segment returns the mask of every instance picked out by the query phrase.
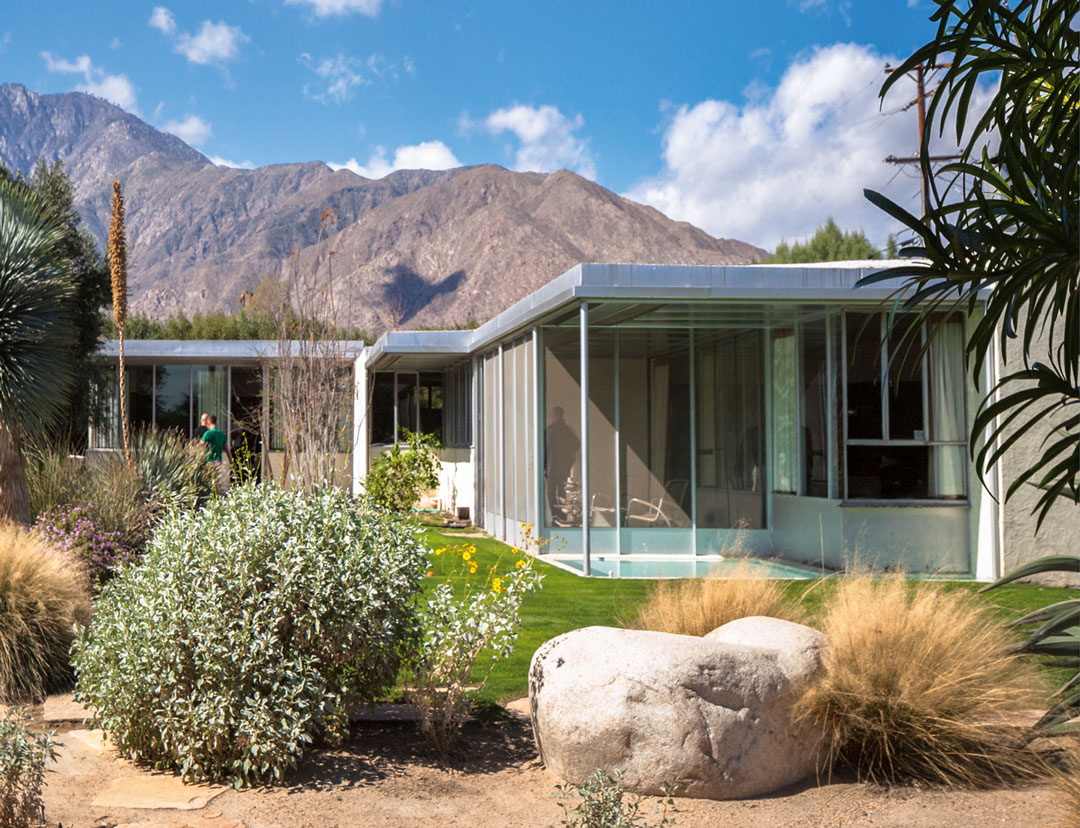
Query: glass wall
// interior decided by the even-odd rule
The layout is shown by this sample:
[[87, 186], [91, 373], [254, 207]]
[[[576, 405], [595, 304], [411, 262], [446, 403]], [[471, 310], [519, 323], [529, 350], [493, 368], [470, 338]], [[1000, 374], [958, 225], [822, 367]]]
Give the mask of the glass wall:
[[578, 527], [582, 526], [580, 403], [580, 350], [578, 344], [578, 330], [570, 328], [551, 328], [544, 331], [545, 360], [545, 378], [544, 395], [546, 423], [544, 441], [545, 524], [554, 527]]
[[216, 417], [218, 427], [228, 434], [230, 430], [229, 421], [228, 388], [228, 369], [224, 366], [200, 366], [193, 366], [193, 379], [194, 403], [191, 414], [190, 434], [195, 434], [203, 413]]
[[186, 436], [190, 436], [191, 406], [191, 366], [185, 365], [156, 366], [155, 382], [156, 386], [155, 421], [157, 429], [171, 429]]
[[730, 529], [761, 529], [765, 527], [765, 507], [764, 426], [765, 422], [764, 341], [760, 330], [699, 332], [695, 335], [696, 351], [696, 382], [697, 524], [699, 528]]

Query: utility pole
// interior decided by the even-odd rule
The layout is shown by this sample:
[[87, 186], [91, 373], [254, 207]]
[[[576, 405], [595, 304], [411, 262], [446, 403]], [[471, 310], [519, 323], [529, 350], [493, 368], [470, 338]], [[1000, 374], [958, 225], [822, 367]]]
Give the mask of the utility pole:
[[[917, 93], [916, 98], [909, 102], [901, 111], [908, 109], [913, 105], [917, 107], [917, 122], [919, 147], [921, 147], [925, 128], [926, 107], [925, 102], [927, 94], [925, 87], [925, 79], [927, 70], [933, 70], [939, 68], [946, 68], [952, 64], [928, 65], [918, 64], [914, 70], [914, 79], [916, 83]], [[894, 164], [920, 164], [920, 179], [922, 215], [925, 216], [930, 212], [928, 171], [921, 169], [921, 160], [919, 156], [898, 157], [890, 154], [883, 160], [887, 163]], [[956, 155], [928, 156], [930, 162], [958, 160], [961, 156]], [[887, 64], [884, 70], [886, 74], [890, 74], [896, 70]]]

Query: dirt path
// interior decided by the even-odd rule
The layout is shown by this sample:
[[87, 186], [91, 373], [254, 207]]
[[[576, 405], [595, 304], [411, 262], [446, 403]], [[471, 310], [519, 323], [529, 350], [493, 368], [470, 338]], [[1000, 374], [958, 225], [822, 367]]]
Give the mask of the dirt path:
[[[101, 828], [124, 825], [182, 828], [235, 828], [237, 822], [248, 828], [445, 828], [452, 825], [473, 828], [544, 828], [557, 825], [562, 814], [553, 795], [556, 781], [538, 763], [527, 723], [515, 720], [466, 726], [460, 752], [449, 762], [435, 757], [410, 724], [361, 724], [347, 746], [313, 752], [284, 787], [241, 792], [226, 790], [195, 810], [151, 810], [97, 806], [92, 803], [118, 779], [148, 775], [82, 734], [61, 730], [60, 739], [65, 743], [45, 793], [47, 825], [68, 828]], [[921, 790], [916, 788], [875, 789], [858, 783], [845, 782], [819, 786], [809, 783], [760, 799], [723, 802], [679, 799], [676, 824], [682, 828], [857, 828], [967, 828], [1050, 826], [1060, 823], [1056, 790], [1047, 785], [982, 792]]]

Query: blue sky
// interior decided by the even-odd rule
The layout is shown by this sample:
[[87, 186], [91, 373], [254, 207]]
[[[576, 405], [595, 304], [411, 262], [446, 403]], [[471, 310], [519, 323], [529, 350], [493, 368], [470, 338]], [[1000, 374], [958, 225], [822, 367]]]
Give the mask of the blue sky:
[[902, 58], [933, 35], [928, 0], [784, 0], [689, 2], [619, 2], [471, 3], [410, 0], [253, 0], [249, 2], [85, 3], [9, 3], [0, 22], [0, 82], [20, 82], [38, 92], [92, 91], [184, 139], [220, 164], [247, 165], [319, 160], [376, 178], [402, 166], [442, 167], [493, 162], [515, 169], [547, 171], [565, 167], [716, 234], [772, 247], [778, 240], [804, 238], [829, 215], [882, 243], [892, 226], [860, 196], [865, 185], [908, 199], [917, 193], [915, 173], [882, 164], [885, 154], [909, 154], [915, 147], [914, 110], [896, 112], [912, 90], [886, 102], [882, 115], [876, 96], [885, 62]]

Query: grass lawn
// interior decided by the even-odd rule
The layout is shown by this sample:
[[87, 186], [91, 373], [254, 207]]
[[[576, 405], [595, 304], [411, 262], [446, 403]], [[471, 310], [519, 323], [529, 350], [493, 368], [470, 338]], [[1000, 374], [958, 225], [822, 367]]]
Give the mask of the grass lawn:
[[[532, 655], [543, 642], [562, 633], [592, 625], [618, 626], [621, 619], [632, 616], [654, 580], [585, 578], [537, 560], [536, 565], [544, 575], [541, 589], [527, 598], [522, 611], [522, 626], [514, 654], [496, 666], [480, 698], [487, 701], [503, 702], [527, 695], [527, 672]], [[1074, 596], [1074, 590], [1025, 584], [1009, 584], [979, 597], [1005, 622], [1045, 605]], [[426, 542], [431, 549], [464, 543], [475, 545], [479, 572], [473, 578], [482, 582], [490, 566], [504, 569], [513, 565], [514, 556], [508, 546], [491, 538], [466, 538], [457, 533], [426, 526]], [[836, 584], [836, 578], [786, 581], [786, 589], [793, 598], [803, 600], [812, 615], [818, 612]], [[447, 580], [459, 587], [464, 586], [464, 576], [451, 574], [451, 566], [460, 559], [431, 554], [431, 575], [427, 582], [431, 586]], [[966, 581], [940, 581], [942, 591], [960, 590], [974, 592], [983, 585]], [[1054, 687], [1065, 680], [1068, 671], [1052, 670]]]

